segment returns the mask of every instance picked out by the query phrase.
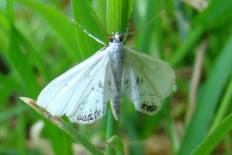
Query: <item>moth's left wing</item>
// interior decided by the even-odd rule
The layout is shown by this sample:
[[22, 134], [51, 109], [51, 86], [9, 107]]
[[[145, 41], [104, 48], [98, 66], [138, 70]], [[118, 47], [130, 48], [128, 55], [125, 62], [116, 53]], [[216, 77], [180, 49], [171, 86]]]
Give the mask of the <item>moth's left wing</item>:
[[124, 92], [133, 102], [135, 106], [136, 110], [151, 115], [158, 111], [161, 105], [161, 101], [171, 93], [175, 88], [175, 74], [172, 68], [165, 62], [157, 58], [152, 58], [148, 56], [135, 51], [124, 46], [125, 55], [124, 60], [125, 68], [124, 66], [123, 83], [123, 88]]
[[103, 48], [97, 53], [78, 65], [75, 66], [59, 76], [51, 82], [43, 89], [39, 95], [37, 100], [37, 104], [41, 107], [45, 109], [54, 116], [61, 116], [66, 115], [70, 120], [74, 122], [86, 124], [94, 122], [105, 114], [105, 106], [106, 102], [110, 99], [110, 95], [106, 94], [110, 92], [104, 84], [103, 82], [105, 81], [107, 73], [107, 67], [109, 63], [108, 52], [107, 48]]
[[85, 89], [79, 92], [83, 94], [80, 100], [79, 106], [76, 106], [73, 110], [72, 114], [71, 115], [67, 115], [72, 122], [76, 122], [82, 124], [89, 124], [97, 120], [103, 116], [105, 114], [106, 110], [106, 102], [107, 102], [111, 99], [113, 94], [113, 90], [111, 85], [112, 81], [112, 74], [110, 71], [110, 65], [108, 61], [104, 64], [105, 65], [100, 67], [95, 75], [92, 79], [91, 83], [84, 88], [82, 89]]

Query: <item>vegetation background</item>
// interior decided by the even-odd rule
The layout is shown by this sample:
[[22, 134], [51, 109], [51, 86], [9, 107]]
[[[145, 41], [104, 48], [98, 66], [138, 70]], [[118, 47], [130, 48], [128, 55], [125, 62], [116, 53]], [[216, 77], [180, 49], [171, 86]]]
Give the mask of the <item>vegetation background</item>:
[[[54, 154], [59, 155], [84, 154], [106, 154], [159, 155], [170, 154], [187, 155], [191, 154], [196, 155], [210, 154], [231, 155], [232, 151], [232, 75], [232, 1], [208, 0], [80, 0], [0, 0], [0, 155], [7, 155], [29, 154], [38, 155]], [[19, 96], [27, 96], [35, 99], [40, 91], [49, 81], [69, 68], [85, 59], [102, 47], [83, 32], [77, 24], [76, 20], [81, 26], [107, 43], [106, 32], [127, 31], [133, 31], [145, 25], [144, 29], [127, 38], [126, 45], [152, 56], [158, 56], [171, 64], [176, 72], [178, 90], [164, 102], [162, 110], [155, 116], [146, 116], [135, 111], [133, 105], [125, 99], [122, 105], [119, 128], [113, 120], [110, 111], [105, 117], [94, 124], [85, 126], [67, 124], [60, 126], [61, 130], [19, 100]], [[118, 133], [119, 136], [110, 137]], [[65, 118], [62, 122], [68, 122]], [[151, 19], [155, 19], [148, 24]]]

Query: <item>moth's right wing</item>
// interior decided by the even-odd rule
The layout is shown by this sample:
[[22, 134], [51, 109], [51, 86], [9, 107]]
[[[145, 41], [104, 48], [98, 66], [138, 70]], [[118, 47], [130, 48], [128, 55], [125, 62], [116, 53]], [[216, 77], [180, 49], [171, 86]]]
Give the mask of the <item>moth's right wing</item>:
[[135, 106], [136, 110], [151, 115], [155, 113], [159, 110], [161, 105], [161, 101], [172, 92], [175, 88], [175, 74], [172, 68], [165, 62], [157, 58], [152, 58], [148, 56], [135, 51], [124, 46], [125, 54], [125, 58], [124, 62], [125, 64], [123, 78], [123, 88], [124, 92], [133, 102]]
[[[104, 83], [106, 76], [106, 72], [109, 59], [108, 52], [105, 48], [80, 64], [75, 66], [63, 74], [59, 76], [51, 82], [43, 89], [39, 95], [37, 100], [37, 104], [45, 109], [49, 112], [54, 116], [60, 116], [65, 115], [69, 117], [71, 121], [81, 123], [91, 123], [104, 115], [105, 111], [105, 103], [109, 100], [109, 96], [104, 95], [103, 91], [106, 91], [104, 84], [100, 86], [103, 81]], [[84, 118], [88, 116], [90, 118]]]

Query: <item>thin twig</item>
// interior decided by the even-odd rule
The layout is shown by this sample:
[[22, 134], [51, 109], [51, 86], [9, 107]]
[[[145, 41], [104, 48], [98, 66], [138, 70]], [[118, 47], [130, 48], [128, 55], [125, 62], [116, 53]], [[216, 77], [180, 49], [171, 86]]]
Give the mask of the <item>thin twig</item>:
[[25, 97], [21, 97], [19, 98], [23, 101], [33, 109], [50, 121], [71, 137], [72, 137], [74, 141], [79, 143], [83, 145], [87, 150], [94, 154], [99, 155], [103, 155], [103, 153], [95, 146], [89, 142], [86, 138], [79, 134], [75, 127], [74, 127], [69, 123], [58, 117], [55, 117], [53, 116], [45, 110], [37, 106], [36, 101], [35, 101], [32, 99]]
[[196, 56], [193, 70], [192, 77], [190, 85], [190, 89], [188, 97], [188, 105], [186, 115], [186, 123], [187, 125], [192, 116], [192, 114], [195, 109], [196, 100], [197, 92], [200, 80], [201, 75], [202, 73], [202, 69], [204, 57], [207, 46], [207, 42], [208, 41], [204, 40], [200, 43], [199, 47], [196, 50]]

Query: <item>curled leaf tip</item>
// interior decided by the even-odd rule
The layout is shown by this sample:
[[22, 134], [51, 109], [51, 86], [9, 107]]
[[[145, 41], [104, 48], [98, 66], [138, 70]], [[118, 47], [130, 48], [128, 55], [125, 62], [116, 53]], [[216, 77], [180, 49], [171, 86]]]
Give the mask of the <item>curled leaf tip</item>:
[[37, 102], [32, 99], [27, 97], [19, 97], [20, 99], [21, 100], [27, 104], [32, 105], [30, 104], [35, 105], [36, 103]]

